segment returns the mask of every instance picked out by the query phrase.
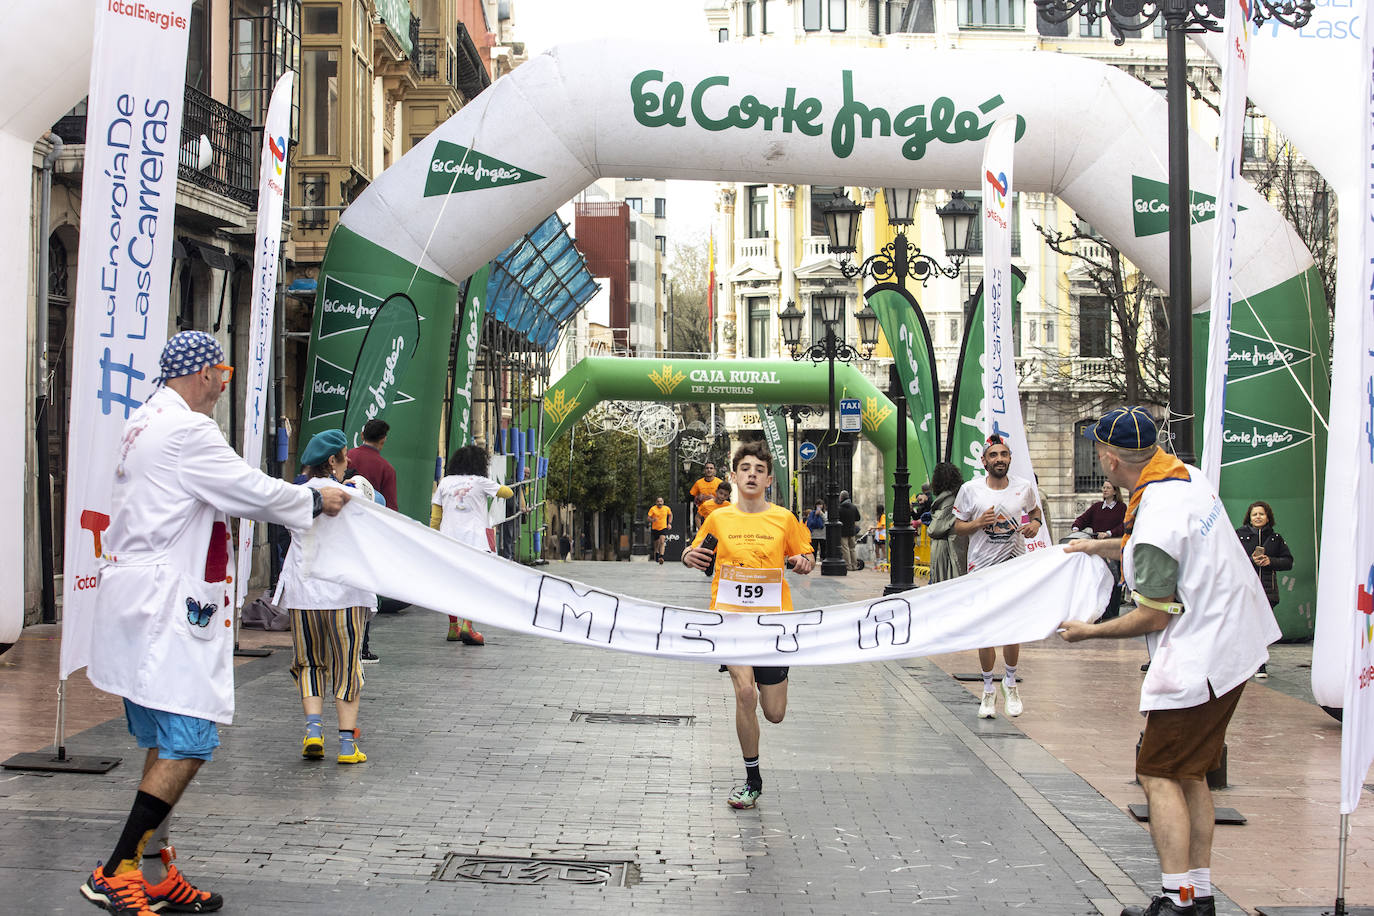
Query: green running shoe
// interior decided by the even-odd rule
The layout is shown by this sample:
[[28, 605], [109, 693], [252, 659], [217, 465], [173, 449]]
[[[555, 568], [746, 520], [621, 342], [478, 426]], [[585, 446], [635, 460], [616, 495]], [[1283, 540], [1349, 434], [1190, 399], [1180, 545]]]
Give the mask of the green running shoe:
[[747, 809], [754, 808], [761, 793], [761, 789], [746, 785], [735, 789], [728, 798], [728, 803], [732, 808], [741, 809]]

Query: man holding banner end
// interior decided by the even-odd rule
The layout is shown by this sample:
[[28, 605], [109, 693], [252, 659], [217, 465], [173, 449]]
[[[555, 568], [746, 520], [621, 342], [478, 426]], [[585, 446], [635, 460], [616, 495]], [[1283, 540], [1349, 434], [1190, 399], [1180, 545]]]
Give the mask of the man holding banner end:
[[[210, 912], [223, 906], [221, 896], [194, 888], [172, 863], [176, 854], [166, 839], [169, 815], [188, 784], [219, 743], [216, 723], [232, 721], [234, 701], [232, 604], [230, 598], [228, 516], [272, 522], [298, 530], [308, 528], [314, 515], [338, 513], [349, 497], [343, 487], [318, 490], [287, 484], [252, 468], [232, 450], [211, 415], [232, 374], [214, 337], [196, 330], [175, 334], [162, 351], [156, 390], [127, 420], [116, 461], [106, 566], [102, 567], [93, 617], [93, 654], [87, 667], [90, 681], [101, 690], [123, 697], [129, 731], [148, 752], [133, 808], [110, 857], [93, 871], [80, 890], [87, 899], [113, 913]], [[147, 861], [166, 873], [156, 882], [142, 870]], [[144, 853], [156, 835], [159, 852]]]
[[1064, 549], [1119, 560], [1138, 607], [1126, 615], [1098, 624], [1064, 621], [1058, 632], [1067, 641], [1147, 635], [1153, 659], [1142, 685], [1140, 707], [1147, 721], [1135, 769], [1150, 806], [1150, 832], [1161, 864], [1162, 892], [1147, 908], [1127, 907], [1122, 916], [1210, 915], [1215, 912], [1210, 869], [1215, 810], [1205, 774], [1220, 765], [1226, 730], [1247, 680], [1267, 658], [1267, 645], [1282, 635], [1247, 556], [1233, 533], [1215, 486], [1198, 471], [1158, 448], [1156, 424], [1142, 407], [1113, 409], [1084, 433], [1096, 442], [1097, 457], [1108, 480], [1130, 496], [1121, 539], [1071, 541]]

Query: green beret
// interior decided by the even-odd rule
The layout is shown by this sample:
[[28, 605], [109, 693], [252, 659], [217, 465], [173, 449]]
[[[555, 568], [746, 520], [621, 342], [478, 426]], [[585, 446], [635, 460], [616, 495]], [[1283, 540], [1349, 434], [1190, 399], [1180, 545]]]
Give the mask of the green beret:
[[300, 457], [300, 464], [307, 466], [323, 465], [329, 457], [337, 454], [347, 446], [347, 440], [344, 433], [336, 428], [317, 433], [307, 444]]

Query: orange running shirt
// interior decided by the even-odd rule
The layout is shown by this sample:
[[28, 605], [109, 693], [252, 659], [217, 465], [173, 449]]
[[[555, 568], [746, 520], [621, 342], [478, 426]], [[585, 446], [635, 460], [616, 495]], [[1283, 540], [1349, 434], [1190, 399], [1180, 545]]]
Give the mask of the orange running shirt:
[[648, 509], [648, 516], [651, 522], [651, 528], [655, 531], [659, 531], [668, 528], [671, 514], [671, 509], [666, 506], [653, 506]]
[[719, 476], [709, 481], [701, 477], [692, 485], [690, 493], [693, 497], [704, 496], [704, 500], [698, 507], [698, 513], [704, 519], [710, 512], [701, 510], [714, 494], [722, 481]]
[[[786, 509], [771, 504], [763, 512], [746, 513], [731, 505], [722, 506], [711, 513], [701, 525], [691, 546], [698, 547], [707, 534], [714, 534], [718, 541], [716, 548], [716, 570], [712, 580], [711, 608], [717, 604], [717, 591], [723, 565], [760, 569], [783, 569], [788, 556], [813, 553], [808, 529]], [[793, 610], [789, 588], [785, 579], [782, 584], [782, 611]]]

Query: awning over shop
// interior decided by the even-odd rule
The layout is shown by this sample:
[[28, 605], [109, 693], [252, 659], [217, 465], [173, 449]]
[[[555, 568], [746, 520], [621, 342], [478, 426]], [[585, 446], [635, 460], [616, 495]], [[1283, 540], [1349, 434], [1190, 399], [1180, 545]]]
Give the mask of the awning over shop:
[[488, 292], [488, 313], [538, 347], [550, 352], [556, 347], [560, 330], [597, 291], [598, 287], [561, 219], [555, 214], [507, 248], [493, 263]]

